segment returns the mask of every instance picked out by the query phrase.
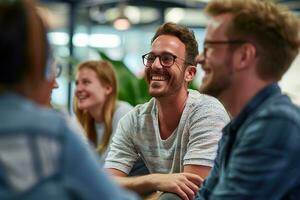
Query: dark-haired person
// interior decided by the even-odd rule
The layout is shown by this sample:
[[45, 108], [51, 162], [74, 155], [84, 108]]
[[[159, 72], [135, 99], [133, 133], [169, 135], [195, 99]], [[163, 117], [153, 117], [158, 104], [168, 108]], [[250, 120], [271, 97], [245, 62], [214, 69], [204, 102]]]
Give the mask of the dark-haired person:
[[[230, 121], [227, 113], [221, 103], [213, 97], [201, 94], [197, 91], [187, 89], [188, 85], [193, 79], [196, 73], [195, 58], [198, 53], [198, 46], [193, 32], [184, 26], [171, 23], [165, 23], [159, 27], [151, 42], [151, 51], [143, 56], [146, 78], [149, 84], [149, 93], [153, 97], [149, 102], [137, 106], [120, 120], [119, 125], [113, 138], [108, 155], [105, 161], [105, 166], [117, 179], [125, 187], [142, 194], [155, 191], [159, 191], [175, 193], [185, 200], [193, 199], [203, 179], [205, 179], [211, 168], [216, 154], [217, 144], [221, 135], [221, 129]], [[130, 177], [126, 177], [138, 159], [142, 159], [149, 170], [149, 175]]]
[[211, 16], [204, 42], [204, 51], [197, 59], [206, 73], [199, 91], [217, 97], [225, 106], [234, 119], [223, 129], [223, 136], [219, 144], [218, 154], [213, 169], [201, 188], [198, 200], [300, 200], [300, 162], [299, 158], [300, 152], [300, 108], [293, 104], [287, 96], [282, 93], [278, 85], [278, 81], [289, 68], [294, 59], [299, 54], [300, 38], [300, 23], [298, 18], [287, 9], [270, 1], [254, 0], [213, 0], [206, 6], [206, 12]]
[[49, 108], [50, 95], [55, 79], [55, 69], [49, 62], [49, 52], [45, 28], [41, 19], [37, 14], [35, 6], [31, 0], [1, 1], [0, 2], [0, 53], [1, 57], [0, 80], [0, 200], [67, 200], [71, 199], [86, 200], [96, 200], [100, 199], [111, 200], [134, 200], [136, 197], [120, 188], [108, 178], [106, 174], [98, 166], [97, 158], [75, 133], [75, 131], [60, 113]]

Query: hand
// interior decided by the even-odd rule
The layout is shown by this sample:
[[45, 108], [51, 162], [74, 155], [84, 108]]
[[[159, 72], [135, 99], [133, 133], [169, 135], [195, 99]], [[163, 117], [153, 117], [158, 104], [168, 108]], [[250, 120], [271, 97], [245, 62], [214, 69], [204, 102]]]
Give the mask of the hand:
[[203, 179], [201, 178], [197, 175], [190, 173], [177, 173], [175, 174], [152, 174], [153, 182], [155, 184], [156, 190], [166, 192], [176, 193], [178, 195], [184, 200], [190, 200], [194, 199], [195, 196], [199, 189], [200, 184], [202, 183]]

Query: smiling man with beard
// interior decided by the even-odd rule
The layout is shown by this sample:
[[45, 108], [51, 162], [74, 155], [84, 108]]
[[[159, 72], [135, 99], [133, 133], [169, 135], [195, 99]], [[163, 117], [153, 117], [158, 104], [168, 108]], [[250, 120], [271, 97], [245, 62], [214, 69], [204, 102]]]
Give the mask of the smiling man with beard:
[[[159, 27], [151, 43], [151, 51], [142, 56], [145, 67], [146, 78], [149, 85], [149, 93], [153, 97], [149, 102], [137, 106], [121, 120], [112, 141], [108, 155], [105, 162], [105, 166], [123, 186], [141, 194], [157, 191], [176, 193], [183, 200], [193, 199], [201, 183], [209, 173], [216, 155], [217, 144], [221, 136], [221, 130], [228, 123], [229, 118], [222, 104], [214, 98], [188, 89], [189, 82], [193, 80], [196, 73], [195, 58], [198, 53], [198, 46], [193, 32], [185, 27], [172, 23], [165, 23]], [[126, 177], [138, 159], [142, 159], [149, 170], [149, 175], [133, 177]]]

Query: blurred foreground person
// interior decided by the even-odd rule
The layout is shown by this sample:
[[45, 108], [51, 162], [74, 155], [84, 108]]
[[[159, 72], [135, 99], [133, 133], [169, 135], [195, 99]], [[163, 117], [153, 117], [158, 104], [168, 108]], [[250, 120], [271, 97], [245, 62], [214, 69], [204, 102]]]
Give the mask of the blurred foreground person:
[[209, 23], [204, 43], [204, 52], [198, 56], [197, 62], [201, 64], [205, 74], [200, 90], [202, 92], [219, 98], [233, 117], [233, 121], [223, 129], [223, 136], [219, 144], [218, 154], [213, 169], [201, 188], [197, 199], [224, 200], [300, 200], [300, 162], [299, 158], [300, 150], [300, 111], [280, 89], [277, 83], [289, 68], [299, 51], [300, 41], [300, 27], [298, 18], [286, 9], [269, 1], [255, 0], [214, 0], [207, 4], [206, 12], [212, 17]]
[[27, 200], [52, 200], [56, 199], [63, 200], [75, 199], [94, 200], [98, 199], [113, 200], [137, 199], [121, 189], [109, 180], [109, 179], [99, 167], [95, 156], [85, 145], [81, 143], [79, 138], [70, 127], [65, 118], [57, 112], [48, 108], [50, 95], [55, 79], [55, 69], [47, 64], [49, 47], [47, 42], [45, 29], [40, 18], [37, 13], [31, 0], [17, 0], [15, 1], [0, 1], [0, 53], [1, 57], [0, 78], [0, 189], [0, 199], [7, 200], [14, 199]]

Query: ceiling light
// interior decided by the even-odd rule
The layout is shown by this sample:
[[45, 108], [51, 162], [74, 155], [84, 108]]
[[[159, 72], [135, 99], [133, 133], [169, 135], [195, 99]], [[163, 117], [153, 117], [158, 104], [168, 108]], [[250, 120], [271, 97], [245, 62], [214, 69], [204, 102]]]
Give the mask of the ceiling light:
[[128, 18], [124, 16], [121, 16], [116, 19], [115, 20], [113, 23], [114, 28], [117, 30], [121, 31], [128, 30], [130, 28], [131, 24]]
[[129, 19], [125, 14], [125, 10], [126, 4], [124, 3], [120, 3], [118, 6], [118, 14], [117, 18], [113, 21], [113, 24], [114, 28], [120, 31], [123, 31], [129, 29], [131, 25], [131, 23]]
[[166, 14], [166, 21], [170, 22], [179, 23], [185, 16], [185, 14], [184, 9], [180, 8], [173, 8], [169, 10]]

